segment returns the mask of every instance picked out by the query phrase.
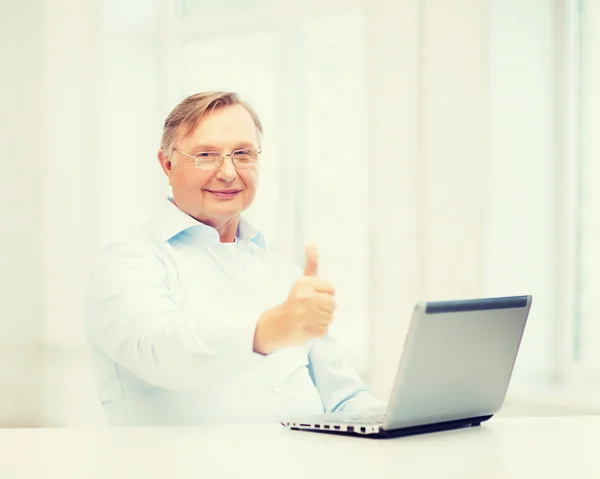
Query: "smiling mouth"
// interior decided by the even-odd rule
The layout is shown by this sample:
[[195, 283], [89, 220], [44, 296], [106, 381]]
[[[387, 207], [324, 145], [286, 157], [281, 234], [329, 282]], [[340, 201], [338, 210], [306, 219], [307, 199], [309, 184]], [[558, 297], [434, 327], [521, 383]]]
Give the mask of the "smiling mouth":
[[226, 199], [235, 197], [242, 190], [236, 190], [233, 189], [229, 190], [205, 190], [207, 191], [216, 197]]

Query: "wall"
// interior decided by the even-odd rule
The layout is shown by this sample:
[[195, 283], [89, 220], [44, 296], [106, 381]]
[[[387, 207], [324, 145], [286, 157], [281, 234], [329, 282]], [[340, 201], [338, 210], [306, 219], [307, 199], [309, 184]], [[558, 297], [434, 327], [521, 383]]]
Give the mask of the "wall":
[[43, 124], [42, 87], [39, 80], [43, 73], [43, 56], [40, 48], [43, 23], [42, 1], [38, 0], [26, 0], [18, 2], [1, 2], [0, 7], [0, 56], [1, 60], [0, 113], [0, 139], [4, 152], [1, 163], [3, 172], [0, 178], [0, 267], [2, 274], [0, 281], [0, 302], [2, 309], [0, 322], [0, 425], [5, 419], [7, 410], [16, 415], [28, 415], [37, 413], [40, 401], [39, 384], [41, 372], [39, 362], [31, 357], [41, 341], [41, 329], [43, 317], [43, 302], [39, 292], [42, 286], [41, 228], [40, 213], [42, 176]]

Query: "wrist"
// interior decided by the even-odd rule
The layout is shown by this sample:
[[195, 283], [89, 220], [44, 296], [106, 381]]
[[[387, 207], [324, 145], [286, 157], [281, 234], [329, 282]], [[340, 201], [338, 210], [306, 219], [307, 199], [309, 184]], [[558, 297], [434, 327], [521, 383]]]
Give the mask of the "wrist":
[[254, 352], [265, 355], [271, 354], [281, 347], [280, 344], [280, 332], [278, 326], [281, 325], [282, 307], [283, 306], [279, 305], [265, 311], [261, 316], [257, 324], [255, 332], [253, 347]]

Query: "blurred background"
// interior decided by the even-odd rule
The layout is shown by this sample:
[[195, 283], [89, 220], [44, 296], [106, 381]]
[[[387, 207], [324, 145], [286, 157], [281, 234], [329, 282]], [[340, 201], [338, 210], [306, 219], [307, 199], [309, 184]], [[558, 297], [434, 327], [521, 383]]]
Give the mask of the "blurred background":
[[163, 0], [0, 0], [1, 104], [0, 131], [4, 153], [0, 208], [1, 214], [0, 425], [104, 426], [82, 324], [89, 268], [102, 248], [148, 219], [170, 191], [156, 158], [163, 120], [183, 97], [204, 90], [235, 90], [257, 110], [265, 126], [259, 195], [247, 216], [263, 230], [271, 248], [302, 263], [304, 242], [315, 242], [320, 250], [322, 274], [337, 285], [339, 309], [333, 330], [362, 376], [383, 399], [389, 392], [415, 301], [532, 293], [533, 306], [503, 411], [503, 415], [600, 414], [600, 315], [593, 300], [600, 291], [600, 189], [600, 111], [600, 0]]

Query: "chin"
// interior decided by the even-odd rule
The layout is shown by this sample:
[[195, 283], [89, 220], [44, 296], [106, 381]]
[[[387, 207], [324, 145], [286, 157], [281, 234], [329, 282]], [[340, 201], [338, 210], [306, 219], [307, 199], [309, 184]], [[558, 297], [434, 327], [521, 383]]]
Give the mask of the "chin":
[[242, 213], [243, 209], [236, 207], [231, 206], [227, 208], [224, 204], [223, 207], [218, 207], [210, 209], [210, 216], [217, 218], [224, 219], [230, 219], [236, 217]]

